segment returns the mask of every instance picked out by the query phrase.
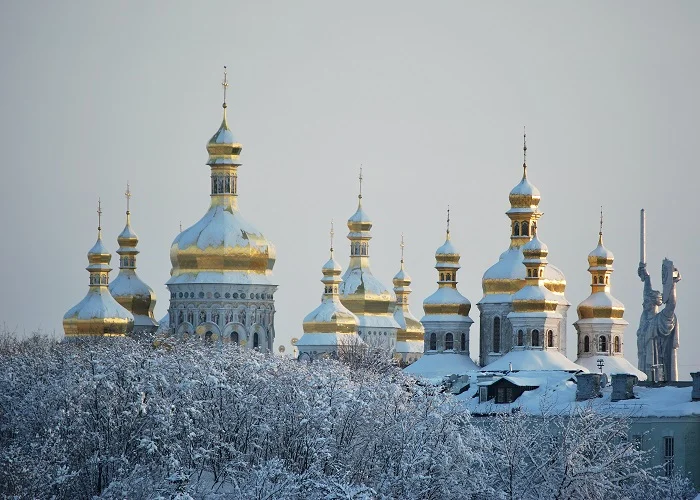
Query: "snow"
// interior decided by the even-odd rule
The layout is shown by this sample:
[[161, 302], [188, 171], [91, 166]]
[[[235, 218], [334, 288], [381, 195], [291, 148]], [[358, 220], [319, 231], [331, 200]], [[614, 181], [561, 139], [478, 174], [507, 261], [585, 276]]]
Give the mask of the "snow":
[[523, 300], [542, 301], [559, 302], [559, 297], [549, 290], [544, 286], [529, 285], [522, 288], [513, 295], [513, 300]]
[[118, 236], [118, 240], [121, 239], [138, 239], [138, 237], [131, 227], [129, 223], [127, 223], [124, 229]]
[[589, 255], [589, 257], [593, 257], [612, 260], [614, 259], [613, 253], [603, 246], [601, 241], [598, 245]]
[[425, 299], [423, 303], [426, 304], [466, 304], [470, 305], [470, 301], [459, 292], [456, 288], [448, 287], [440, 287], [432, 294]]
[[434, 353], [426, 352], [423, 356], [403, 370], [407, 374], [426, 379], [432, 383], [440, 383], [445, 376], [454, 375], [462, 375], [471, 372], [477, 372], [479, 368], [468, 356], [460, 354], [447, 352], [439, 353]]
[[110, 254], [111, 257], [111, 255], [104, 245], [101, 236], [98, 236], [98, 238], [96, 242], [93, 246], [88, 252], [88, 256], [92, 254]]
[[439, 247], [436, 251], [436, 256], [441, 255], [457, 255], [460, 253], [453, 244], [451, 240], [448, 238], [443, 245]]
[[368, 293], [378, 295], [387, 295], [387, 300], [390, 300], [391, 294], [386, 286], [383, 285], [372, 273], [369, 267], [352, 267], [347, 269], [342, 278], [343, 282], [341, 283], [339, 288], [341, 296], [345, 296], [357, 293]]
[[519, 184], [517, 185], [511, 190], [510, 195], [520, 195], [531, 196], [534, 198], [539, 198], [540, 194], [539, 190], [531, 183], [529, 181], [525, 175], [523, 177]]
[[402, 267], [399, 271], [394, 277], [393, 279], [395, 280], [402, 281], [408, 281], [410, 284], [411, 278], [405, 271]]
[[90, 288], [87, 294], [77, 305], [72, 308], [64, 315], [64, 319], [75, 318], [82, 320], [96, 318], [116, 318], [133, 319], [133, 315], [126, 309], [119, 304], [113, 297], [106, 286], [96, 286]]
[[[545, 412], [563, 414], [567, 414], [576, 407], [581, 409], [590, 407], [599, 414], [638, 418], [647, 417], [674, 417], [700, 415], [700, 402], [691, 401], [692, 387], [648, 387], [634, 386], [635, 399], [624, 400], [615, 402], [611, 402], [612, 386], [609, 385], [602, 390], [602, 397], [577, 402], [575, 376], [558, 372], [521, 372], [516, 375], [510, 375], [505, 378], [517, 380], [517, 385], [539, 385], [538, 389], [525, 392], [515, 402], [508, 404], [497, 404], [492, 400], [480, 404], [476, 395], [478, 388], [475, 384], [456, 398], [463, 402], [469, 410], [476, 414], [510, 413], [512, 408], [518, 408], [532, 415], [541, 415]], [[497, 379], [487, 383], [494, 383]]]
[[348, 220], [349, 223], [367, 222], [371, 222], [369, 217], [364, 211], [360, 202], [357, 210]]
[[195, 245], [202, 251], [210, 247], [245, 247], [252, 246], [265, 250], [272, 246], [256, 228], [242, 218], [239, 211], [233, 211], [221, 205], [212, 205], [204, 216], [191, 227], [186, 229], [175, 238], [172, 246], [184, 249]]
[[514, 349], [509, 352], [497, 360], [480, 369], [485, 372], [502, 371], [542, 371], [540, 370], [584, 372], [588, 373], [588, 369], [574, 363], [558, 351], [554, 350], [534, 349]]
[[189, 273], [183, 273], [169, 279], [166, 283], [167, 285], [190, 284], [220, 284], [263, 285], [272, 285], [269, 275], [260, 273], [251, 273], [236, 271], [219, 272], [205, 271], [207, 272]]
[[535, 233], [535, 236], [527, 243], [522, 247], [522, 251], [533, 251], [548, 252], [548, 246], [541, 241]]
[[303, 321], [304, 323], [311, 322], [330, 322], [339, 317], [346, 318], [351, 318], [358, 322], [357, 317], [350, 311], [337, 299], [334, 300], [329, 298], [323, 300], [320, 305], [305, 317]]
[[358, 321], [358, 326], [365, 328], [382, 328], [399, 329], [400, 325], [396, 321], [393, 316], [388, 314], [384, 315], [368, 315], [363, 314], [357, 315]]
[[600, 372], [597, 363], [598, 359], [603, 359], [604, 363], [602, 371], [609, 376], [620, 373], [636, 375], [639, 380], [643, 381], [647, 380], [647, 375], [635, 367], [626, 359], [620, 356], [614, 356], [603, 355], [599, 356], [595, 356], [579, 357], [576, 361], [577, 364], [586, 368], [591, 372], [595, 373]]
[[581, 306], [587, 306], [599, 308], [611, 307], [624, 309], [624, 304], [610, 294], [606, 292], [597, 292], [592, 294], [578, 305]]
[[114, 297], [131, 296], [149, 297], [154, 296], [153, 290], [140, 279], [133, 269], [121, 269], [118, 275], [109, 285], [110, 292]]
[[[488, 269], [483, 276], [483, 280], [494, 279], [525, 279], [526, 275], [526, 269], [523, 263], [523, 258], [522, 248], [518, 247], [511, 247], [499, 256], [499, 261]], [[556, 267], [548, 263], [545, 268], [544, 273], [544, 280], [561, 281], [565, 280], [563, 273]]]
[[363, 345], [364, 343], [356, 333], [348, 334], [326, 333], [304, 333], [301, 338], [297, 342], [295, 347], [322, 346], [334, 346], [351, 344], [354, 345]]
[[339, 263], [332, 257], [322, 266], [322, 270], [342, 271], [342, 269]]
[[469, 316], [465, 316], [458, 314], [432, 314], [428, 315], [424, 315], [421, 319], [421, 323], [429, 324], [436, 323], [450, 323], [472, 324], [473, 320]]

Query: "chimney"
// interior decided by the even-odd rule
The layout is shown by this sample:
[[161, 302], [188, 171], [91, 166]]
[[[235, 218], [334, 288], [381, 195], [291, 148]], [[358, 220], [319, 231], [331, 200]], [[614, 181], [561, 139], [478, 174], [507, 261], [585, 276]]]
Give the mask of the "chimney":
[[622, 400], [633, 399], [635, 398], [633, 388], [637, 382], [637, 378], [635, 375], [627, 374], [612, 374], [612, 392], [611, 401], [614, 402]]
[[694, 372], [690, 374], [692, 378], [692, 388], [691, 401], [700, 401], [700, 371], [698, 372]]
[[576, 376], [577, 389], [576, 392], [576, 401], [582, 401], [598, 397], [602, 397], [601, 389], [603, 382], [603, 376], [599, 373], [581, 373]]

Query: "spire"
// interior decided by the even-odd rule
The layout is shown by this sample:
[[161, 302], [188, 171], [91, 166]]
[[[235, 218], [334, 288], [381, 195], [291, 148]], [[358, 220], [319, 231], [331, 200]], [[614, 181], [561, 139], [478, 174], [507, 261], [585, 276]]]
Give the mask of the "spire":
[[523, 130], [523, 178], [527, 178], [527, 170], [526, 157], [527, 153], [526, 134], [526, 130], [524, 125]]
[[360, 201], [361, 204], [362, 194], [362, 183], [363, 179], [362, 172], [362, 163], [360, 167], [359, 180], [359, 193], [358, 198]]
[[447, 214], [446, 233], [446, 239], [449, 240], [450, 238], [450, 207], [448, 204], [447, 210]]
[[224, 66], [224, 78], [222, 82], [223, 92], [223, 102], [222, 106], [225, 111], [227, 107], [226, 97], [228, 84], [227, 75], [227, 66]]
[[331, 220], [330, 239], [330, 255], [331, 259], [333, 259], [334, 249], [333, 245], [334, 235], [334, 224], [333, 220]]
[[102, 213], [101, 208], [101, 200], [102, 199], [98, 198], [98, 208], [97, 212], [98, 216], [98, 239], [102, 238], [101, 237], [101, 217]]
[[125, 194], [125, 195], [127, 202], [127, 209], [126, 214], [129, 215], [130, 213], [130, 199], [132, 195], [130, 191], [130, 185], [128, 180], [127, 182], [127, 188]]
[[600, 213], [600, 220], [599, 239], [598, 244], [602, 246], [603, 244], [603, 208], [601, 204]]
[[401, 241], [400, 245], [401, 251], [401, 262], [400, 260], [401, 265], [401, 269], [403, 269], [404, 265], [404, 247], [405, 249], [404, 236], [402, 232], [401, 237]]

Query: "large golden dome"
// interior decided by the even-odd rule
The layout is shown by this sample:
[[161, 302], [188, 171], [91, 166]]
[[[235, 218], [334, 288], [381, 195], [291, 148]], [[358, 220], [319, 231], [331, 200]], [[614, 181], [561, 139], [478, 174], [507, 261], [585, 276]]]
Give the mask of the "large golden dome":
[[169, 284], [192, 283], [235, 283], [268, 284], [276, 258], [274, 246], [251, 224], [242, 217], [238, 208], [237, 191], [237, 170], [240, 165], [239, 157], [243, 146], [235, 140], [227, 122], [225, 104], [223, 119], [220, 127], [207, 144], [209, 156], [208, 164], [211, 168], [211, 202], [209, 210], [197, 223], [181, 232], [174, 240], [170, 252], [172, 267]]

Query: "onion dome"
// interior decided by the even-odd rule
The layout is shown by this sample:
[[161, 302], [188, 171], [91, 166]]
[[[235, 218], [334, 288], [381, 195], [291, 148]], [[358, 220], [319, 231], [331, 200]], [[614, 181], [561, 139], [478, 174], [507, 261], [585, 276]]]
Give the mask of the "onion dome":
[[[397, 331], [397, 342], [418, 342], [421, 354], [423, 349], [424, 330], [423, 325], [415, 317], [410, 310], [409, 306], [408, 297], [412, 291], [410, 287], [411, 279], [404, 269], [404, 262], [403, 253], [404, 245], [402, 236], [401, 246], [402, 254], [401, 258], [400, 271], [393, 277], [394, 291], [396, 298], [396, 308], [394, 314], [394, 318], [400, 327]], [[400, 346], [397, 346], [397, 351], [401, 351]]]
[[515, 293], [512, 300], [514, 312], [549, 312], [557, 314], [556, 310], [559, 303], [559, 297], [545, 287], [544, 273], [547, 263], [548, 247], [537, 237], [535, 225], [534, 237], [522, 247], [523, 261], [526, 271], [525, 286]]
[[[320, 305], [305, 317], [303, 321], [303, 327], [304, 335], [297, 341], [296, 346], [302, 355], [307, 351], [317, 348], [329, 347], [335, 350], [337, 346], [353, 342], [362, 343], [357, 334], [357, 327], [358, 321], [355, 315], [341, 303], [339, 293], [339, 286], [342, 282], [340, 276], [342, 269], [334, 258], [333, 246], [331, 242], [330, 258], [322, 267], [324, 291]], [[331, 239], [333, 233], [331, 229]]]
[[[211, 168], [211, 201], [209, 210], [197, 223], [181, 232], [172, 243], [170, 254], [172, 266], [171, 277], [167, 284], [205, 283], [269, 284], [276, 257], [274, 246], [263, 235], [260, 231], [242, 217], [238, 207], [237, 170], [240, 165], [239, 157], [243, 146], [235, 140], [227, 124], [225, 95], [224, 93], [223, 118], [221, 126], [207, 144], [208, 164]], [[224, 91], [228, 84], [224, 79]]]
[[[133, 315], [116, 301], [108, 289], [111, 255], [104, 246], [101, 235], [101, 224], [98, 224], [98, 237], [96, 243], [88, 252], [88, 260], [89, 264], [86, 270], [90, 273], [89, 289], [86, 297], [64, 315], [63, 324], [65, 336], [75, 338], [85, 336], [124, 336], [132, 331], [134, 320]], [[101, 208], [98, 204], [98, 215], [101, 219]]]
[[621, 302], [610, 294], [610, 278], [613, 271], [613, 265], [614, 258], [613, 253], [606, 248], [603, 243], [602, 222], [599, 234], [598, 244], [594, 250], [588, 255], [589, 271], [591, 275], [591, 295], [578, 305], [577, 312], [580, 319], [602, 318], [607, 319], [623, 319], [625, 308]]
[[[506, 213], [510, 220], [510, 247], [500, 255], [499, 261], [490, 267], [484, 274], [482, 280], [482, 287], [484, 295], [480, 303], [499, 303], [512, 301], [512, 295], [525, 286], [526, 269], [523, 265], [523, 252], [521, 247], [530, 241], [538, 221], [543, 214], [537, 209], [541, 199], [539, 190], [528, 180], [526, 158], [527, 147], [524, 139], [523, 150], [523, 177], [519, 184], [512, 189], [509, 195], [511, 207]], [[566, 281], [562, 271], [548, 263], [543, 269], [544, 286], [559, 296], [560, 303], [569, 305], [564, 296]]]
[[460, 254], [450, 239], [449, 220], [449, 208], [448, 215], [446, 237], [445, 243], [438, 248], [435, 254], [436, 262], [435, 268], [438, 272], [438, 289], [424, 300], [423, 307], [425, 315], [420, 322], [438, 318], [428, 318], [432, 316], [451, 315], [451, 322], [461, 317], [463, 321], [471, 323], [473, 322], [469, 316], [471, 305], [470, 301], [457, 290], [457, 272], [460, 268]]
[[131, 227], [129, 204], [131, 193], [127, 183], [127, 190], [125, 194], [127, 199], [126, 226], [117, 239], [119, 246], [117, 253], [120, 257], [120, 270], [116, 279], [110, 283], [109, 289], [113, 297], [124, 307], [134, 315], [134, 331], [153, 330], [158, 326], [153, 313], [156, 301], [156, 297], [154, 291], [140, 279], [136, 272], [136, 257], [140, 251], [137, 249], [138, 237]]
[[[357, 210], [348, 220], [347, 225], [349, 232], [347, 237], [350, 241], [350, 261], [348, 267], [343, 276], [339, 289], [341, 302], [358, 317], [359, 327], [388, 328], [399, 328], [393, 316], [395, 300], [390, 290], [376, 278], [371, 271], [369, 257], [369, 243], [372, 237], [370, 233], [372, 222], [362, 208], [361, 186]], [[360, 172], [360, 187], [362, 179]]]

